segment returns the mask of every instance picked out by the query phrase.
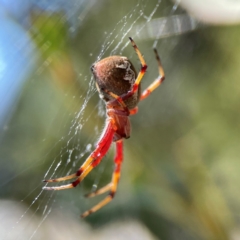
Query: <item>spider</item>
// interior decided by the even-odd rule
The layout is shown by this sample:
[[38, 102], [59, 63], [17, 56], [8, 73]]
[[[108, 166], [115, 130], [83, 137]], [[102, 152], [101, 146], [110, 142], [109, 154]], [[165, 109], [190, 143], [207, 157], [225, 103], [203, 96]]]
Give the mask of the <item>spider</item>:
[[78, 170], [76, 173], [66, 176], [54, 179], [44, 180], [44, 182], [59, 182], [75, 178], [73, 182], [63, 185], [51, 187], [43, 187], [47, 190], [62, 190], [76, 187], [89, 173], [94, 168], [99, 164], [108, 151], [112, 143], [115, 142], [116, 150], [115, 156], [114, 158], [115, 168], [113, 172], [111, 182], [105, 186], [97, 190], [86, 195], [86, 197], [93, 197], [104, 193], [109, 192], [105, 198], [89, 210], [84, 212], [80, 217], [85, 217], [95, 212], [110, 202], [114, 197], [117, 190], [118, 183], [120, 178], [121, 166], [123, 159], [123, 139], [129, 138], [131, 129], [129, 116], [137, 113], [138, 109], [137, 105], [139, 101], [144, 99], [164, 81], [165, 77], [163, 68], [157, 50], [154, 48], [159, 70], [159, 76], [141, 95], [141, 81], [147, 69], [146, 63], [139, 49], [131, 37], [130, 36], [130, 41], [141, 63], [141, 69], [138, 75], [133, 65], [127, 57], [119, 56], [111, 56], [103, 59], [93, 64], [91, 70], [94, 76], [99, 95], [104, 101], [106, 105], [106, 115], [107, 113], [106, 125], [94, 151], [89, 156]]

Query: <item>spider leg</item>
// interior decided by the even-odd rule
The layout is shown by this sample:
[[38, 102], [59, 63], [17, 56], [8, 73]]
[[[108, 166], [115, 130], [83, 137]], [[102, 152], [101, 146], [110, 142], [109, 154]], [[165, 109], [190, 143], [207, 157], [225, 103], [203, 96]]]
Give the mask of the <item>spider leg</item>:
[[127, 99], [131, 96], [136, 92], [138, 91], [139, 85], [142, 79], [145, 74], [147, 69], [147, 65], [141, 53], [133, 39], [130, 36], [129, 38], [134, 49], [137, 54], [139, 59], [141, 63], [141, 69], [135, 81], [131, 90], [127, 93], [120, 96], [122, 99], [123, 100]]
[[101, 188], [96, 190], [97, 191], [91, 192], [85, 195], [86, 198], [89, 198], [94, 197], [98, 195], [100, 195], [106, 192], [111, 189], [111, 185], [113, 184], [110, 183]]
[[129, 110], [130, 114], [130, 115], [134, 115], [138, 113], [138, 107], [136, 107], [134, 108]]
[[154, 50], [158, 64], [159, 74], [159, 76], [152, 84], [151, 83], [149, 87], [144, 90], [140, 98], [140, 100], [142, 100], [149, 96], [157, 87], [159, 87], [164, 80], [165, 78], [164, 69], [163, 69], [159, 55], [156, 49], [154, 47]]
[[67, 189], [75, 187], [87, 176], [90, 171], [100, 163], [102, 159], [106, 154], [110, 147], [113, 140], [113, 136], [115, 132], [114, 127], [112, 121], [108, 121], [108, 122], [104, 131], [104, 133], [100, 139], [95, 150], [94, 150], [83, 164], [75, 174], [71, 174], [71, 175], [55, 179], [45, 180], [43, 181], [48, 182], [55, 182], [64, 181], [72, 178], [77, 177], [77, 179], [69, 184], [59, 186], [51, 187], [43, 187], [43, 189], [48, 190], [60, 190]]
[[[65, 181], [76, 177], [81, 175], [89, 165], [94, 159], [94, 158], [91, 154], [85, 161], [76, 173], [66, 176], [54, 179], [43, 180], [43, 182], [56, 182]], [[44, 189], [46, 189], [45, 186]]]
[[129, 112], [129, 115], [133, 115], [137, 114], [138, 110], [138, 107], [134, 107], [133, 109], [128, 109], [125, 103], [124, 102], [122, 97], [115, 94], [105, 89], [102, 90], [104, 91], [114, 98], [124, 109], [128, 114]]
[[[110, 182], [110, 183], [99, 189], [98, 189], [95, 191], [85, 195], [85, 197], [89, 198], [94, 197], [98, 195], [100, 195], [106, 192], [111, 189], [112, 185], [112, 182]], [[116, 142], [116, 154], [114, 162], [119, 161], [120, 157], [121, 159], [123, 155], [122, 150], [123, 152], [122, 148], [124, 147], [120, 146], [119, 147], [120, 143], [118, 142], [122, 142], [122, 140], [118, 140], [120, 141]], [[113, 175], [115, 174], [115, 170], [113, 174]]]
[[129, 112], [129, 110], [123, 100], [122, 97], [117, 95], [110, 91], [106, 89], [101, 89], [104, 91], [117, 101], [123, 108], [128, 114]]
[[83, 218], [95, 212], [110, 202], [113, 198], [116, 192], [118, 184], [120, 178], [120, 174], [121, 166], [123, 159], [123, 142], [122, 140], [118, 140], [116, 143], [116, 154], [114, 160], [115, 164], [115, 168], [113, 173], [111, 183], [108, 184], [102, 188], [94, 192], [87, 195], [87, 197], [93, 197], [106, 192], [109, 191], [109, 194], [100, 202], [89, 210], [85, 212], [80, 216], [83, 217]]
[[147, 69], [147, 65], [141, 53], [133, 39], [131, 37], [129, 38], [135, 51], [136, 52], [141, 63], [141, 69], [136, 79], [134, 85], [136, 89], [136, 85], [138, 89], [138, 86], [140, 83]]

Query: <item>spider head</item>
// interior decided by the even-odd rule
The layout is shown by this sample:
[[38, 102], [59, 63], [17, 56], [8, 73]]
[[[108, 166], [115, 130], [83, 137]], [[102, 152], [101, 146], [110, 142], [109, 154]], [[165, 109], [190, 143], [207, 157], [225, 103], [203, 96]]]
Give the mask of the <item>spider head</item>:
[[[94, 76], [96, 83], [97, 88], [101, 98], [107, 102], [113, 99], [111, 96], [101, 89], [107, 89], [108, 91], [120, 96], [126, 93], [131, 90], [134, 83], [137, 75], [136, 71], [134, 67], [128, 58], [121, 56], [110, 56], [99, 61], [92, 65], [91, 70]], [[136, 106], [138, 102], [140, 93], [140, 87], [138, 92], [125, 101], [126, 105], [130, 108], [132, 108]]]

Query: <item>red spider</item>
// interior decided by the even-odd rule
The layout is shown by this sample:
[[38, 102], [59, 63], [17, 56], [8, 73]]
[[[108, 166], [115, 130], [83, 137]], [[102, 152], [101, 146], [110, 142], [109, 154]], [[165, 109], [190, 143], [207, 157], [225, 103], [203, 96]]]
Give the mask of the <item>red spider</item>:
[[91, 69], [96, 81], [96, 86], [100, 96], [105, 101], [107, 112], [107, 118], [105, 128], [95, 149], [81, 166], [76, 173], [63, 177], [43, 181], [48, 182], [58, 182], [76, 178], [75, 181], [65, 185], [50, 187], [43, 187], [47, 190], [61, 190], [75, 187], [87, 176], [89, 172], [99, 164], [108, 151], [112, 143], [115, 142], [116, 146], [116, 152], [114, 160], [115, 168], [112, 177], [112, 181], [108, 184], [100, 189], [87, 195], [87, 197], [93, 197], [106, 192], [109, 191], [109, 194], [100, 202], [88, 211], [85, 212], [80, 216], [85, 217], [101, 208], [112, 200], [116, 192], [118, 183], [120, 178], [121, 165], [123, 160], [123, 138], [129, 138], [131, 129], [129, 116], [137, 113], [138, 110], [137, 105], [139, 101], [149, 96], [151, 92], [157, 88], [163, 81], [165, 77], [164, 73], [157, 50], [155, 48], [154, 50], [158, 64], [159, 72], [159, 77], [141, 94], [140, 84], [147, 68], [145, 61], [141, 53], [132, 38], [129, 38], [133, 47], [136, 52], [141, 63], [141, 69], [138, 75], [134, 67], [128, 58], [121, 56], [110, 56], [92, 65]]

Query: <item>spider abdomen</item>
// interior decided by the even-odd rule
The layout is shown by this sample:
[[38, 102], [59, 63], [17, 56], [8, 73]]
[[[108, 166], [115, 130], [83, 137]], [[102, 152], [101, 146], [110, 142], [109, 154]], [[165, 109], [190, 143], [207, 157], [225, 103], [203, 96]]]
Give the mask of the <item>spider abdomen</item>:
[[[120, 96], [127, 93], [127, 92], [131, 91], [133, 85], [137, 77], [137, 73], [133, 65], [128, 58], [121, 56], [111, 56], [101, 60], [93, 65], [91, 69], [94, 75], [96, 81], [96, 85], [100, 95], [106, 102], [113, 99], [110, 95], [105, 92], [104, 89], [117, 95]], [[139, 85], [138, 91], [124, 101], [129, 110], [133, 108], [138, 104], [141, 91]]]

